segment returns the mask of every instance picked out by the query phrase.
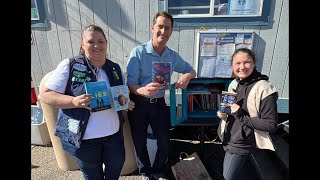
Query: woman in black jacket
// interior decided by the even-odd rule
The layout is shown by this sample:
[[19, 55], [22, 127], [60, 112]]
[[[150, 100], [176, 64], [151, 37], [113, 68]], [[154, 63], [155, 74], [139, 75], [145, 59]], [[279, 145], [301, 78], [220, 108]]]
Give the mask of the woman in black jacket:
[[233, 71], [237, 78], [231, 82], [229, 86], [228, 91], [237, 93], [236, 98], [236, 102], [230, 105], [231, 113], [227, 114], [220, 111], [217, 112], [218, 117], [221, 119], [218, 130], [218, 134], [222, 142], [225, 153], [223, 168], [223, 175], [226, 180], [238, 179], [242, 168], [246, 162], [252, 149], [254, 148], [275, 150], [268, 132], [275, 131], [278, 123], [277, 107], [276, 103], [278, 96], [276, 89], [268, 81], [268, 76], [263, 75], [255, 69], [256, 59], [254, 53], [249, 49], [241, 48], [236, 50], [232, 56], [231, 64]]

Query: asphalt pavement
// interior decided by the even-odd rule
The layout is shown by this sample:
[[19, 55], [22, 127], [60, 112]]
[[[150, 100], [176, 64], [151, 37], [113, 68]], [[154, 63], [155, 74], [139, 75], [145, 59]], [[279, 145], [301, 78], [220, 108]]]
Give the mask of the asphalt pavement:
[[[170, 142], [171, 148], [169, 154], [167, 170], [167, 175], [169, 180], [173, 180], [175, 179], [170, 168], [179, 161], [179, 157], [181, 152], [185, 152], [190, 155], [194, 152], [197, 152], [201, 159], [206, 169], [210, 175], [213, 180], [222, 180], [222, 166], [224, 154], [222, 147], [220, 142], [216, 140], [216, 134], [210, 132], [210, 129], [207, 130], [205, 134], [204, 148], [201, 150], [199, 138], [200, 136], [199, 132], [199, 128], [195, 127], [179, 127], [172, 130], [171, 135], [172, 138]], [[79, 170], [71, 171], [67, 171], [60, 169], [57, 163], [52, 145], [50, 144], [44, 146], [42, 145], [31, 145], [31, 180], [83, 180], [82, 174]], [[138, 176], [136, 172], [134, 172], [131, 174], [119, 177], [120, 180], [136, 180], [143, 179], [142, 176]]]

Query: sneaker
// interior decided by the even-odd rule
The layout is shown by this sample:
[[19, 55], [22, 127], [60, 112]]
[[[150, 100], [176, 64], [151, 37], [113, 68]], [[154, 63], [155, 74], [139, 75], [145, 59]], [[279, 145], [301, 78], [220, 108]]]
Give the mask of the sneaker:
[[140, 173], [140, 177], [141, 176], [143, 180], [152, 180], [152, 176], [144, 173]]
[[153, 179], [158, 180], [169, 180], [164, 174], [160, 173], [154, 173], [150, 176], [153, 177], [150, 179], [155, 180]]
[[148, 176], [142, 175], [140, 176], [142, 176], [142, 180], [150, 180]]
[[161, 177], [157, 180], [169, 180], [167, 178]]

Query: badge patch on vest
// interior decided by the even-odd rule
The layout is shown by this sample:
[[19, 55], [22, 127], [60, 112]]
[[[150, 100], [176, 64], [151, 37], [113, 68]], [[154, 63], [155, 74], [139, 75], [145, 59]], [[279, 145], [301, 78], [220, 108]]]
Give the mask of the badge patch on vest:
[[82, 83], [86, 80], [83, 78], [82, 78], [72, 77], [71, 81], [76, 82]]
[[119, 80], [119, 77], [114, 67], [113, 68], [112, 72], [114, 77], [115, 77], [116, 80]]
[[85, 77], [86, 73], [81, 72], [77, 71], [73, 71], [72, 77], [73, 76], [74, 77], [81, 78]]
[[74, 60], [76, 61], [75, 62], [79, 63], [84, 64], [84, 63], [83, 59], [79, 58]]
[[87, 70], [87, 67], [84, 65], [78, 63], [74, 63], [73, 68], [79, 71], [83, 72]]
[[69, 131], [70, 131], [76, 134], [79, 132], [79, 122], [81, 121], [73, 119], [68, 119], [68, 127]]

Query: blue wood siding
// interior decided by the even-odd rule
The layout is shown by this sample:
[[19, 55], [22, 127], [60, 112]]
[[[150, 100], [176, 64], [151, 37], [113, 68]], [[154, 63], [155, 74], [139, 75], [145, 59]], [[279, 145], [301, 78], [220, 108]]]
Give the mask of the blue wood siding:
[[[131, 49], [137, 45], [150, 40], [151, 36], [152, 15], [158, 10], [158, 0], [54, 0], [44, 0], [45, 2], [48, 24], [48, 28], [31, 28], [34, 45], [31, 46], [31, 71], [35, 77], [34, 81], [37, 87], [45, 74], [52, 70], [64, 59], [77, 54], [80, 46], [82, 28], [92, 23], [100, 26], [104, 31], [108, 40], [108, 46], [107, 57], [116, 62], [125, 70], [126, 65]], [[254, 48], [253, 48], [257, 55], [257, 69], [270, 77], [271, 83], [275, 85], [279, 92], [279, 97], [284, 99], [289, 98], [289, 87], [288, 83], [289, 73], [289, 49], [288, 16], [289, 0], [271, 0], [270, 15], [270, 21], [268, 26], [240, 26], [242, 25], [231, 26], [221, 25], [204, 27], [216, 31], [251, 31], [256, 32]], [[190, 26], [178, 27], [176, 26], [171, 38], [168, 43], [169, 47], [175, 50], [192, 65], [196, 68], [196, 45], [197, 33], [200, 27], [194, 26]], [[176, 81], [180, 74], [174, 73], [171, 81]]]

